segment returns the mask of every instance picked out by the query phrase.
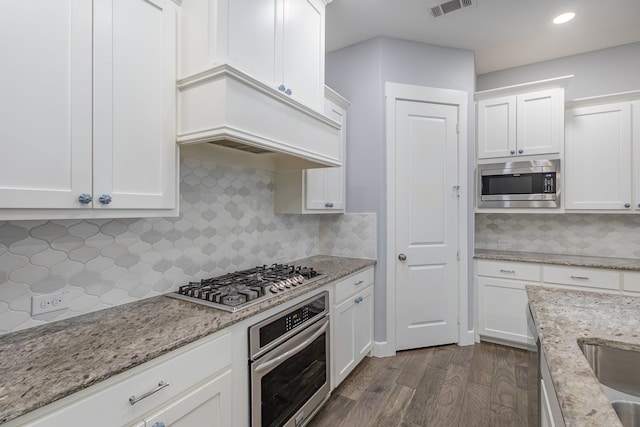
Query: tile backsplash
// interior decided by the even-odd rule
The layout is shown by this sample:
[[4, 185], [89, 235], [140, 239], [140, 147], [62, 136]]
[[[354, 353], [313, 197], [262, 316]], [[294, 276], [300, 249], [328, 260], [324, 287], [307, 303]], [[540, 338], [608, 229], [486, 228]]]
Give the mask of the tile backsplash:
[[509, 250], [622, 258], [640, 258], [640, 215], [587, 214], [475, 214], [475, 248], [486, 249]]
[[[180, 202], [180, 216], [175, 218], [116, 219], [108, 220], [0, 221], [0, 333], [5, 333], [122, 304], [172, 291], [189, 280], [209, 277], [265, 263], [280, 262], [320, 254], [369, 258], [376, 258], [376, 214], [312, 215], [274, 215], [273, 210], [273, 172], [263, 170], [222, 165], [207, 161], [182, 158], [181, 163]], [[32, 296], [54, 292], [69, 292], [70, 309], [34, 316], [30, 316]]]

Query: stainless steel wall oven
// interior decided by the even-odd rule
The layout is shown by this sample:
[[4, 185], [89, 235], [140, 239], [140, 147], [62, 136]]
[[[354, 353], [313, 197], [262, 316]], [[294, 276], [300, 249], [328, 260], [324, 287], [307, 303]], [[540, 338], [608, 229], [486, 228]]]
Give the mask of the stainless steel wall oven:
[[251, 427], [303, 426], [328, 398], [330, 393], [330, 352], [328, 292], [323, 292], [265, 320], [249, 328], [249, 340], [250, 356], [249, 363], [251, 387]]

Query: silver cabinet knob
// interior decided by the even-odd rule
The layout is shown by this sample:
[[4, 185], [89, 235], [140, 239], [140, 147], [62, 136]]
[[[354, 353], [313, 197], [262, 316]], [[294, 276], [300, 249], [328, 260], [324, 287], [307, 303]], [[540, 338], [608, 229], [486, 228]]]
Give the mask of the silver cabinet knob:
[[286, 88], [282, 83], [278, 88], [279, 91], [284, 92], [285, 92]]
[[357, 304], [358, 304], [363, 301], [363, 297], [361, 296], [360, 296], [356, 298], [354, 302]]
[[624, 207], [626, 208], [630, 208], [631, 206], [631, 204], [629, 203], [625, 203]]
[[93, 199], [92, 198], [91, 194], [86, 193], [82, 193], [78, 198], [78, 201], [82, 204], [87, 204], [91, 203]]
[[285, 93], [288, 95], [292, 95], [292, 93], [291, 89], [287, 88], [289, 89], [286, 89]]
[[640, 208], [640, 203], [638, 203], [638, 208]]
[[518, 152], [519, 154], [523, 154], [524, 150], [523, 149], [519, 149]]
[[510, 153], [510, 154], [514, 155], [515, 154], [515, 150], [511, 150]]
[[157, 422], [155, 423], [154, 423], [153, 427], [166, 427], [165, 424], [166, 423], [161, 422]]
[[111, 196], [107, 194], [104, 194], [100, 196], [99, 201], [102, 204], [107, 205], [112, 201], [112, 197]]
[[334, 203], [330, 202], [326, 202], [325, 205], [325, 207], [329, 208], [333, 208], [334, 207]]
[[398, 255], [398, 259], [401, 261], [406, 261], [407, 258], [405, 254], [402, 253]]

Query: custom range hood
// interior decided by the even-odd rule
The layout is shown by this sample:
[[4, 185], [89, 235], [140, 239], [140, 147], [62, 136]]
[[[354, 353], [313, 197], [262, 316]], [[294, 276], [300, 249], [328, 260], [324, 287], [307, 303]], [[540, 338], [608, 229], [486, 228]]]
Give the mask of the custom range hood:
[[227, 64], [223, 64], [178, 81], [178, 129], [177, 142], [181, 145], [207, 143], [248, 153], [249, 156], [268, 157], [276, 169], [299, 169], [340, 166], [342, 162], [340, 132], [341, 124]]

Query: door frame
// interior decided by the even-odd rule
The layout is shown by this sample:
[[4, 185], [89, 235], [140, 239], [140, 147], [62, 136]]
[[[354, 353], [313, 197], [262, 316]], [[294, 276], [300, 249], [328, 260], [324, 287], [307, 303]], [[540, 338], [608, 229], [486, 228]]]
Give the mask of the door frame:
[[395, 212], [396, 200], [395, 192], [396, 180], [396, 164], [395, 143], [396, 125], [395, 120], [397, 100], [402, 100], [444, 104], [458, 107], [458, 176], [459, 194], [458, 245], [460, 257], [458, 265], [458, 345], [470, 345], [474, 343], [474, 331], [467, 328], [469, 316], [469, 305], [468, 301], [469, 291], [468, 259], [468, 204], [467, 127], [468, 93], [464, 91], [386, 82], [385, 87], [386, 111], [386, 252], [386, 324], [386, 342], [380, 345], [376, 354], [381, 356], [394, 355], [396, 351], [396, 270], [396, 216]]

